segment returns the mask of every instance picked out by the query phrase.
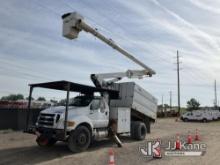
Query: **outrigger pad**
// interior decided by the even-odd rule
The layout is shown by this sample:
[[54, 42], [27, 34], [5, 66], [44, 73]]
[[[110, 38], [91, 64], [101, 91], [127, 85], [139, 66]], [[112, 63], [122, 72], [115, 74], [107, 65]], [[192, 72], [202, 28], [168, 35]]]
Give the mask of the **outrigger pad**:
[[113, 138], [116, 143], [118, 146], [118, 147], [122, 147], [122, 143], [116, 134], [112, 136], [114, 137]]

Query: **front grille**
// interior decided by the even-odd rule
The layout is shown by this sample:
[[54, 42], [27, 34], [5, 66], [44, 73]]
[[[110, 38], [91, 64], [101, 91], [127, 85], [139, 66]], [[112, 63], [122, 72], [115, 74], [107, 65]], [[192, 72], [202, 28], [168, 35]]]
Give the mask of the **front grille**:
[[38, 122], [39, 125], [48, 126], [53, 126], [55, 117], [55, 114], [49, 114], [41, 113], [39, 117]]

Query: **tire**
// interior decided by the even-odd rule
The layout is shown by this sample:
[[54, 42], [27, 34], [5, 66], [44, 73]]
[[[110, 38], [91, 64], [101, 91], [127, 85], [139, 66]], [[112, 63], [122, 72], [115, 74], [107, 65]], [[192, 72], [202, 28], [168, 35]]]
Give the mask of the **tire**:
[[135, 139], [135, 134], [134, 136], [135, 132], [135, 122], [131, 122], [130, 135], [132, 139]]
[[207, 122], [207, 119], [203, 118], [205, 119], [202, 119], [202, 122], [205, 123]]
[[147, 133], [151, 133], [151, 122], [148, 118], [147, 122], [145, 122], [146, 127], [147, 131]]
[[146, 125], [142, 122], [136, 121], [138, 122], [132, 122], [131, 129], [132, 127], [131, 132], [131, 136], [133, 139], [140, 140], [144, 140], [146, 136], [147, 130]]
[[183, 119], [184, 122], [188, 122], [188, 119], [186, 118]]
[[89, 146], [91, 142], [91, 134], [89, 130], [86, 126], [80, 126], [76, 128], [76, 130], [70, 132], [70, 134], [68, 140], [68, 147], [70, 150], [71, 151], [75, 153], [85, 151]]
[[41, 135], [40, 137], [37, 137], [36, 141], [39, 146], [42, 147], [46, 146], [49, 147], [54, 145], [57, 141], [56, 139], [52, 138], [49, 139]]

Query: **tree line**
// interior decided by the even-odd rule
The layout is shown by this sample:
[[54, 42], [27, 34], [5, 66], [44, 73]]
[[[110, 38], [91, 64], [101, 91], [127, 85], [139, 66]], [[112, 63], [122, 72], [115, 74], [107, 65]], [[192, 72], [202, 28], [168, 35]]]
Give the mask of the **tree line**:
[[[24, 95], [20, 94], [9, 94], [11, 95], [1, 97], [0, 101], [1, 100], [2, 101], [11, 101], [24, 100], [24, 99], [28, 100], [30, 98], [28, 97], [25, 98]], [[199, 100], [198, 102], [195, 98], [191, 98], [188, 102], [187, 100], [187, 110], [191, 111], [192, 110], [197, 110], [201, 107], [200, 106]], [[62, 100], [59, 101], [59, 102], [55, 100], [49, 100], [52, 102], [56, 104], [58, 103], [61, 104], [65, 104], [66, 100], [64, 99]], [[46, 98], [44, 97], [39, 97], [35, 100], [40, 101], [46, 101]], [[169, 108], [169, 105], [165, 104], [164, 103], [164, 108]], [[157, 106], [160, 108], [163, 106], [161, 105]], [[31, 99], [34, 100], [36, 99], [32, 97]]]
[[[11, 101], [24, 100], [24, 99], [28, 100], [30, 98], [28, 97], [25, 98], [24, 95], [20, 94], [11, 94], [7, 96], [2, 96], [0, 100], [3, 101]], [[39, 101], [46, 101], [45, 97], [38, 97], [36, 100]], [[32, 96], [32, 98], [30, 99], [35, 100]]]
[[[187, 104], [187, 108], [185, 108], [189, 111], [196, 110], [200, 109], [200, 105], [199, 101], [194, 98], [191, 98], [191, 99], [187, 101], [186, 106]], [[172, 108], [167, 104], [163, 104], [163, 107], [162, 105], [158, 105], [159, 110], [160, 109], [164, 109], [162, 108], [167, 109]]]

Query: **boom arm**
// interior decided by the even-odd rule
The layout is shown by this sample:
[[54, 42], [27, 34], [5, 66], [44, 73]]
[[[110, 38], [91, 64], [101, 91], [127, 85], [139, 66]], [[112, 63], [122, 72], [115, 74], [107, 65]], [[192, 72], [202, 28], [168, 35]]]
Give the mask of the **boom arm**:
[[120, 80], [125, 77], [130, 78], [137, 78], [142, 79], [144, 77], [149, 76], [147, 72], [144, 70], [128, 70], [125, 72], [121, 72], [109, 73], [97, 74], [93, 74], [91, 75], [91, 79], [96, 87], [105, 88], [111, 88], [112, 84]]
[[137, 64], [143, 67], [146, 70], [144, 71], [147, 75], [151, 76], [156, 73], [155, 72], [155, 71], [150, 68], [136, 58], [131, 54], [119, 46], [115, 43], [114, 43], [112, 39], [109, 39], [100, 33], [95, 29], [90, 26], [83, 21], [84, 18], [82, 16], [75, 12], [71, 13], [67, 13], [62, 16], [63, 22], [63, 36], [69, 39], [74, 39], [78, 37], [78, 33], [82, 30], [83, 30], [92, 34], [110, 46], [114, 49], [115, 49], [128, 58]]

